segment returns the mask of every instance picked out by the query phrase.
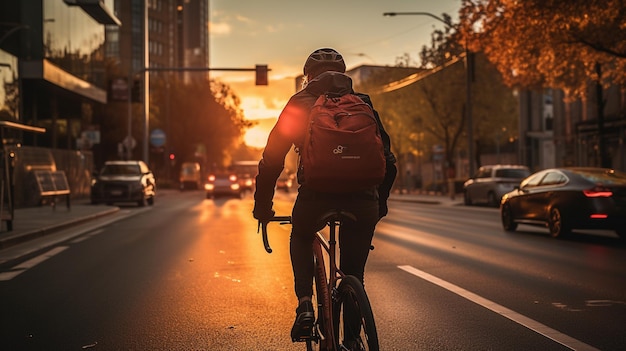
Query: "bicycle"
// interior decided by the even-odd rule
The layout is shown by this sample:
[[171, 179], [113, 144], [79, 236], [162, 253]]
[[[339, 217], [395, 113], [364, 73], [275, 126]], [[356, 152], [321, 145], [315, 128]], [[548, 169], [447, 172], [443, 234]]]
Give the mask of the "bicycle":
[[[378, 337], [370, 302], [362, 284], [356, 277], [344, 274], [337, 265], [336, 239], [337, 231], [343, 220], [348, 219], [356, 220], [354, 216], [346, 211], [334, 210], [323, 215], [320, 220], [329, 227], [329, 234], [328, 241], [321, 231], [316, 232], [313, 244], [313, 252], [315, 265], [313, 302], [316, 306], [316, 319], [310, 336], [294, 341], [305, 342], [308, 351], [314, 350], [314, 343], [318, 346], [317, 350], [357, 350], [361, 351], [370, 350], [379, 350]], [[263, 244], [267, 253], [272, 253], [267, 234], [267, 222], [261, 222]], [[281, 224], [291, 224], [291, 216], [275, 216], [268, 222], [281, 222]], [[328, 256], [328, 264], [324, 261]]]

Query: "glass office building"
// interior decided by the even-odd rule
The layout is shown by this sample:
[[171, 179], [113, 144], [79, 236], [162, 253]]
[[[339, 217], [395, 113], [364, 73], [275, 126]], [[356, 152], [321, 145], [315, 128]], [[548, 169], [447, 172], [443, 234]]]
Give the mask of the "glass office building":
[[24, 135], [25, 143], [35, 146], [75, 150], [82, 131], [91, 123], [95, 104], [103, 104], [107, 102], [105, 71], [105, 25], [120, 25], [119, 21], [111, 11], [113, 0], [22, 0], [18, 1], [3, 1], [0, 5], [0, 77], [4, 85], [0, 90], [0, 118], [17, 120], [22, 123], [46, 128], [47, 132], [42, 135]]

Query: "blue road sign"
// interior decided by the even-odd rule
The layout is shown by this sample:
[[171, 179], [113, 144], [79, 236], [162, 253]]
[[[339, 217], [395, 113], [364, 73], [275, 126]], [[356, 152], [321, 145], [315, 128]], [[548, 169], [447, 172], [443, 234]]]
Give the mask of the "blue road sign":
[[164, 131], [160, 129], [155, 129], [151, 132], [150, 137], [150, 141], [151, 145], [155, 147], [159, 147], [163, 146], [166, 142], [166, 135]]

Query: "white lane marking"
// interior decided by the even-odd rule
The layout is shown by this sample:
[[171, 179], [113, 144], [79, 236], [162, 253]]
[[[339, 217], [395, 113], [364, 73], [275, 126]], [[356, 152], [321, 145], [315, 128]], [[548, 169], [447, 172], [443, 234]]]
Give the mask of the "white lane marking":
[[67, 246], [60, 246], [46, 252], [38, 256], [33, 258], [13, 267], [10, 271], [0, 273], [0, 281], [5, 281], [10, 280], [29, 269], [54, 256], [68, 248]]
[[532, 330], [573, 350], [590, 351], [599, 351], [599, 349], [571, 337], [547, 326], [478, 295], [464, 289], [413, 267], [409, 265], [403, 265], [397, 267], [407, 272], [450, 291], [466, 299], [484, 307], [509, 319]]
[[73, 244], [79, 243], [88, 239], [94, 236], [103, 232], [104, 230], [105, 229], [101, 229], [94, 231], [87, 234], [83, 236], [77, 238], [71, 241], [72, 245]]

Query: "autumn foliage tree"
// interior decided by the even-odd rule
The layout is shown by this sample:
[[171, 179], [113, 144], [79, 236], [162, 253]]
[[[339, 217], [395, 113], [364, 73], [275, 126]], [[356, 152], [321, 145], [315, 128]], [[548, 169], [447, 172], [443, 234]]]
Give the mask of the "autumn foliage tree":
[[508, 0], [463, 0], [460, 12], [461, 32], [471, 50], [484, 52], [487, 57], [498, 69], [507, 85], [514, 87], [535, 88], [549, 87], [562, 89], [569, 98], [584, 98], [590, 80], [605, 85], [626, 85], [626, 0], [526, 0], [522, 1]]
[[230, 162], [231, 154], [237, 147], [246, 128], [250, 126], [250, 122], [246, 121], [240, 108], [240, 101], [238, 97], [229, 86], [219, 81], [200, 78], [184, 81], [172, 76], [165, 79], [153, 80], [154, 92], [151, 96], [153, 109], [151, 110], [152, 128], [159, 128], [167, 132], [169, 149], [176, 152], [176, 157], [180, 162], [191, 161], [199, 161], [210, 167], [226, 167]]

